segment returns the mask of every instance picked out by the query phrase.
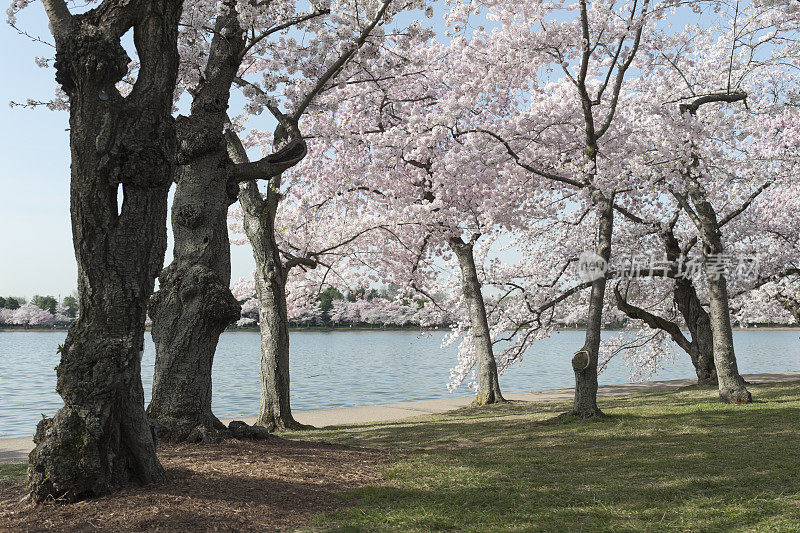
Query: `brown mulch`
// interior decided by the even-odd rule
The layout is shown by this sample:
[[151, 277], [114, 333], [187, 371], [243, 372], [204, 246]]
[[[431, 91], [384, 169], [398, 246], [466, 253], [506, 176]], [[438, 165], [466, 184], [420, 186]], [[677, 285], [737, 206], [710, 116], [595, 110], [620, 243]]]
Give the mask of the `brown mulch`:
[[47, 503], [36, 506], [19, 503], [25, 494], [25, 481], [0, 483], [0, 531], [231, 531], [254, 530], [267, 531], [293, 529], [308, 523], [312, 514], [338, 509], [348, 503], [340, 494], [344, 490], [380, 483], [382, 468], [388, 458], [387, 452], [319, 442], [287, 440], [274, 437], [262, 442], [228, 440], [212, 445], [163, 446], [158, 453], [169, 479], [166, 484], [143, 487], [130, 486], [102, 498], [68, 505]]

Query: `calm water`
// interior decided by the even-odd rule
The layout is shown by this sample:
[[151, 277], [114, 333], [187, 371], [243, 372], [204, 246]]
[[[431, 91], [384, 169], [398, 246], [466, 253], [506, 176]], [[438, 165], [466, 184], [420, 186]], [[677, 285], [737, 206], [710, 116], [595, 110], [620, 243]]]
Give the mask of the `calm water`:
[[[415, 332], [338, 331], [334, 332], [293, 332], [291, 357], [292, 403], [294, 409], [302, 410], [387, 403], [448, 397], [446, 383], [455, 360], [456, 346], [440, 349], [444, 332], [421, 335]], [[52, 416], [61, 405], [61, 398], [54, 392], [58, 345], [64, 342], [65, 332], [0, 332], [0, 437], [31, 435], [42, 414]], [[255, 331], [222, 334], [216, 357], [213, 378], [215, 412], [221, 419], [256, 414], [259, 400], [259, 336]], [[535, 345], [522, 362], [509, 369], [500, 378], [502, 390], [508, 393], [571, 387], [573, 382], [570, 360], [572, 353], [583, 344], [583, 331], [563, 331]], [[750, 330], [734, 332], [740, 371], [744, 373], [800, 371], [800, 331], [758, 331]], [[653, 379], [668, 379], [694, 377], [688, 357], [678, 353], [677, 361], [667, 366]], [[621, 359], [615, 359], [600, 377], [601, 384], [629, 382], [629, 373]], [[153, 374], [154, 346], [147, 333], [143, 369], [145, 398], [149, 400]], [[463, 396], [471, 394], [465, 385], [453, 394]]]

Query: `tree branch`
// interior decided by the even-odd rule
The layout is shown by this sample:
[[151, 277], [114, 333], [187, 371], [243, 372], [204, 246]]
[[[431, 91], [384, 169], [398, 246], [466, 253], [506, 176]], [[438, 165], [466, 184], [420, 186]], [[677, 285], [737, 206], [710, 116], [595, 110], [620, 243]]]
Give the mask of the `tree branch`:
[[66, 3], [64, 0], [42, 0], [46, 13], [50, 21], [54, 37], [58, 37], [67, 31], [72, 18]]
[[755, 199], [758, 196], [767, 188], [774, 182], [770, 179], [753, 192], [743, 204], [723, 218], [719, 223], [720, 228], [732, 220], [748, 208]]
[[582, 189], [586, 184], [557, 174], [540, 169], [522, 161], [520, 157], [512, 148], [509, 142], [504, 139], [497, 134], [488, 130], [480, 129], [472, 129], [452, 134], [456, 137], [466, 134], [473, 133], [482, 133], [490, 136], [502, 144], [511, 158], [513, 159], [518, 166], [534, 174], [552, 180], [568, 184]]
[[378, 25], [385, 14], [392, 0], [384, 0], [374, 19], [361, 33], [352, 48], [343, 53], [328, 69], [318, 81], [316, 85], [305, 97], [293, 113], [293, 119], [298, 120], [316, 96], [321, 92], [327, 82], [339, 72], [344, 65], [360, 48], [364, 44], [374, 28]]
[[738, 91], [737, 92], [727, 93], [719, 93], [700, 96], [689, 103], [680, 104], [679, 108], [682, 114], [683, 113], [687, 112], [694, 116], [700, 107], [704, 104], [718, 102], [732, 103], [745, 100], [747, 97], [747, 92]]
[[614, 293], [618, 308], [628, 316], [634, 319], [641, 320], [648, 324], [651, 328], [662, 330], [669, 334], [676, 343], [689, 354], [691, 349], [691, 343], [683, 334], [678, 325], [674, 323], [630, 303], [622, 296], [619, 290], [619, 284], [614, 285]]

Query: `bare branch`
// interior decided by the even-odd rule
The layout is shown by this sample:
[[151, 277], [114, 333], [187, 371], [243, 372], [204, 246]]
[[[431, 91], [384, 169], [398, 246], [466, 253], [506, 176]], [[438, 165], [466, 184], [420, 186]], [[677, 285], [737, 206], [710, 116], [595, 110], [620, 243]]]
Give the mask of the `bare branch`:
[[323, 15], [330, 14], [330, 9], [325, 8], [296, 17], [276, 26], [272, 27], [261, 33], [252, 37], [247, 45], [245, 49], [245, 54], [265, 38], [275, 33], [303, 23]]
[[[619, 66], [612, 92], [612, 96], [608, 112], [603, 123], [594, 135], [597, 140], [604, 135], [609, 128], [611, 124], [615, 114], [623, 81], [626, 73], [638, 51], [644, 26], [644, 21], [642, 20], [637, 30], [631, 50], [623, 63]], [[649, 2], [645, 0], [642, 10], [642, 18], [643, 18]], [[635, 3], [633, 9], [635, 13]]]
[[232, 181], [239, 182], [262, 179], [268, 179], [281, 174], [294, 166], [304, 158], [307, 152], [306, 142], [301, 138], [290, 141], [276, 152], [268, 155], [257, 161], [245, 163], [235, 164], [230, 175]]
[[718, 102], [731, 103], [746, 100], [747, 96], [746, 92], [739, 91], [735, 92], [731, 92], [702, 95], [689, 103], [680, 104], [679, 108], [682, 114], [683, 113], [687, 112], [692, 115], [695, 115], [699, 108], [704, 104]]
[[677, 324], [654, 314], [627, 301], [622, 295], [619, 290], [619, 284], [615, 284], [614, 290], [617, 306], [623, 313], [632, 318], [643, 321], [649, 326], [654, 329], [659, 329], [669, 334], [676, 343], [689, 354], [691, 347], [691, 342], [685, 337]]
[[488, 130], [480, 129], [472, 129], [454, 133], [454, 138], [465, 134], [474, 133], [482, 133], [488, 135], [498, 141], [505, 147], [507, 152], [518, 166], [536, 175], [552, 180], [568, 184], [576, 187], [583, 188], [586, 184], [533, 166], [533, 165], [523, 162], [518, 154], [514, 151], [509, 142], [504, 139], [497, 134]]

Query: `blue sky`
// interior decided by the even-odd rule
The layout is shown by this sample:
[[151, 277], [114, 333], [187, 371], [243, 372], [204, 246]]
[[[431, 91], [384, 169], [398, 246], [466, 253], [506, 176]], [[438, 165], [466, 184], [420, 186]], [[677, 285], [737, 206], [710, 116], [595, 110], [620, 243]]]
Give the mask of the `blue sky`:
[[[0, 25], [0, 69], [4, 80], [0, 87], [0, 204], [0, 296], [15, 295], [29, 297], [35, 294], [67, 295], [77, 288], [77, 271], [72, 245], [69, 212], [69, 156], [68, 115], [66, 111], [50, 111], [44, 108], [29, 109], [8, 107], [10, 101], [25, 102], [28, 98], [47, 100], [52, 96], [55, 85], [53, 69], [38, 68], [33, 61], [36, 56], [52, 56], [52, 49], [18, 34], [3, 21]], [[49, 32], [41, 3], [35, 2], [19, 15], [18, 25], [33, 34], [48, 38]], [[249, 247], [235, 245], [232, 249], [233, 277], [248, 276], [254, 265]], [[171, 241], [166, 261], [171, 259]]]
[[[0, 295], [14, 294], [29, 297], [35, 293], [67, 294], [76, 288], [76, 267], [72, 248], [69, 214], [69, 173], [68, 112], [54, 112], [44, 109], [9, 108], [9, 101], [24, 101], [28, 98], [48, 99], [54, 92], [53, 70], [38, 68], [33, 61], [35, 56], [49, 56], [53, 53], [46, 45], [33, 43], [4, 23], [0, 27], [0, 68], [4, 81], [0, 86], [0, 154], [0, 187], [2, 202], [0, 215]], [[26, 9], [18, 21], [33, 33], [48, 37], [45, 14], [40, 2]]]
[[[43, 109], [9, 108], [10, 101], [24, 102], [29, 98], [46, 101], [52, 97], [55, 85], [53, 69], [38, 68], [33, 61], [36, 56], [52, 57], [53, 49], [20, 35], [3, 20], [0, 24], [0, 69], [4, 81], [0, 86], [0, 121], [2, 125], [0, 141], [0, 188], [2, 203], [0, 210], [0, 282], [0, 296], [11, 295], [29, 297], [35, 294], [67, 295], [77, 288], [77, 270], [72, 246], [69, 210], [69, 158], [68, 112]], [[17, 26], [47, 41], [51, 40], [43, 7], [40, 2], [34, 2], [19, 14]], [[250, 246], [232, 246], [232, 280], [249, 276], [254, 269]], [[435, 21], [438, 30], [443, 33], [441, 18], [443, 6], [439, 4]], [[234, 95], [230, 111], [236, 113], [242, 100]], [[269, 119], [260, 117], [250, 122], [255, 125], [265, 119], [264, 127], [269, 127]], [[165, 264], [170, 263], [172, 243], [170, 239]], [[259, 152], [255, 149], [250, 157], [257, 157]], [[400, 18], [419, 18], [406, 15]]]

